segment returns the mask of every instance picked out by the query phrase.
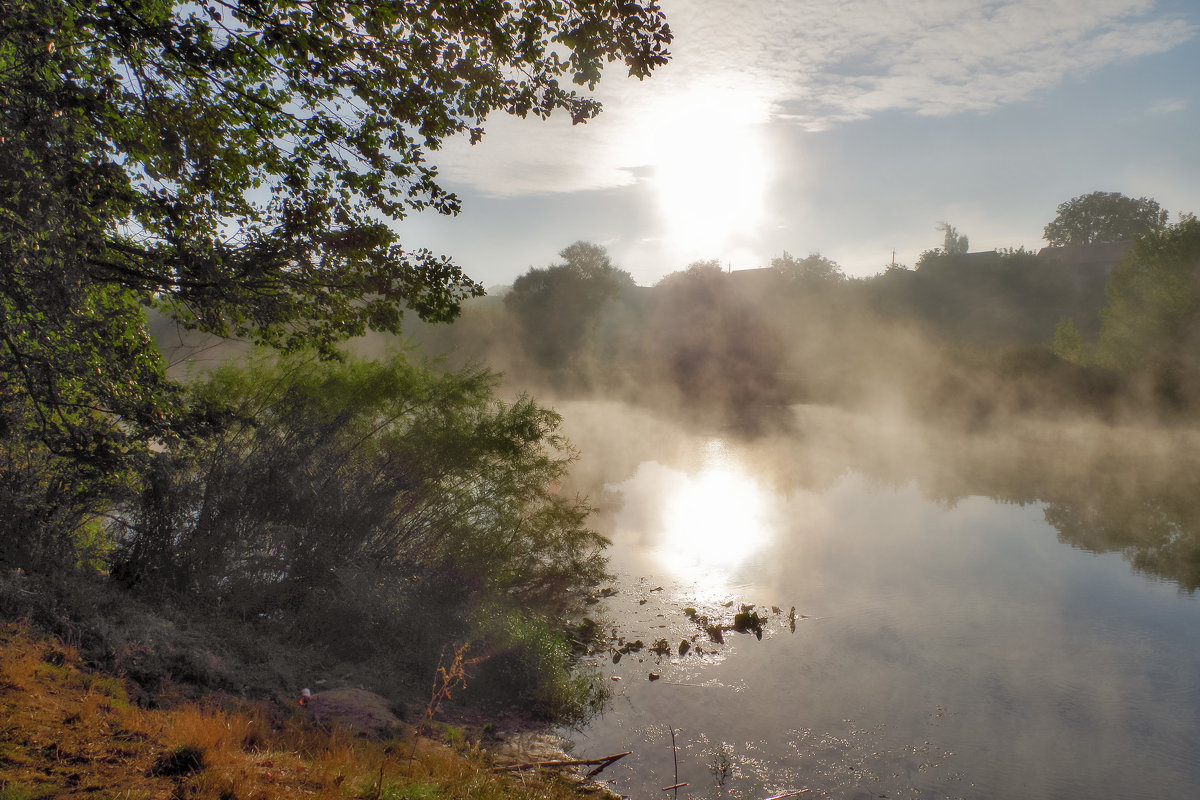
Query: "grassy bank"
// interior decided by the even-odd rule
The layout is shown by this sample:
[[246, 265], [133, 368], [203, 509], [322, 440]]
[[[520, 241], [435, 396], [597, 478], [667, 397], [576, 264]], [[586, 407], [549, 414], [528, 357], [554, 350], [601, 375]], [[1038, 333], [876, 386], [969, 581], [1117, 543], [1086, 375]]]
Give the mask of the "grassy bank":
[[299, 707], [281, 710], [274, 704], [215, 693], [189, 700], [166, 684], [149, 709], [131, 699], [132, 688], [126, 678], [90, 668], [75, 644], [34, 635], [27, 625], [8, 623], [0, 627], [0, 800], [75, 797], [132, 800], [139, 798], [211, 798], [215, 800], [269, 800], [295, 797], [430, 800], [437, 798], [577, 798], [581, 788], [553, 775], [514, 777], [493, 772], [490, 756], [476, 745], [461, 743], [455, 747], [416, 736], [408, 725], [398, 738], [382, 742], [355, 738], [350, 731], [314, 724]]

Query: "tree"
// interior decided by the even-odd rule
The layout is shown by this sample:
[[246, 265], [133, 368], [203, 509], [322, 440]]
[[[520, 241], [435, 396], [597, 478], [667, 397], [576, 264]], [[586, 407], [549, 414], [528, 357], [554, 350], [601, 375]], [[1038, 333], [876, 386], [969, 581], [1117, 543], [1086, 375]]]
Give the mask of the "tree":
[[582, 123], [601, 110], [590, 94], [607, 62], [619, 61], [639, 79], [667, 60], [671, 33], [656, 3], [602, 1], [365, 3], [348, 0], [219, 0], [198, 4], [172, 0], [0, 0], [0, 430], [39, 441], [53, 454], [102, 474], [183, 426], [176, 396], [146, 329], [145, 308], [154, 304], [187, 326], [292, 350], [313, 345], [331, 357], [338, 342], [369, 330], [396, 332], [405, 308], [430, 321], [453, 319], [461, 299], [483, 291], [444, 256], [402, 246], [390, 224], [421, 208], [453, 215], [460, 201], [440, 186], [430, 156], [451, 135], [482, 136], [484, 117], [493, 112], [542, 117], [561, 112]]
[[937, 229], [944, 233], [944, 238], [942, 250], [946, 255], [965, 255], [969, 250], [969, 240], [967, 236], [959, 233], [955, 227], [946, 222], [938, 223]]
[[1081, 245], [1130, 240], [1166, 225], [1168, 216], [1156, 201], [1145, 197], [1134, 199], [1115, 192], [1097, 192], [1074, 198], [1058, 206], [1056, 217], [1044, 228], [1044, 237], [1052, 246]]
[[798, 259], [785, 251], [781, 257], [773, 258], [770, 263], [770, 267], [789, 279], [810, 284], [831, 284], [843, 282], [846, 278], [838, 264], [819, 253], [813, 253], [802, 259]]
[[961, 257], [967, 255], [969, 248], [969, 240], [967, 236], [959, 233], [956, 228], [947, 222], [942, 222], [937, 224], [937, 229], [943, 233], [943, 246], [921, 251], [916, 264], [916, 270], [939, 271], [950, 266], [960, 266], [965, 262]]
[[787, 407], [779, 375], [784, 355], [784, 342], [753, 287], [748, 292], [739, 287], [737, 273], [727, 273], [716, 259], [693, 262], [684, 270], [669, 274], [657, 283], [649, 308], [642, 347], [646, 353], [647, 384], [654, 379], [674, 388], [690, 410], [703, 415], [716, 413], [726, 422], [751, 430], [775, 418], [778, 410]]
[[1098, 356], [1102, 363], [1125, 371], [1150, 373], [1160, 389], [1172, 395], [1189, 383], [1196, 389], [1198, 365], [1194, 354], [1200, 345], [1200, 222], [1188, 215], [1179, 223], [1150, 232], [1135, 240], [1131, 250], [1110, 275], [1105, 288], [1109, 303], [1101, 310], [1102, 327], [1097, 345]]
[[604, 304], [636, 285], [629, 273], [615, 266], [602, 246], [580, 241], [568, 246], [558, 253], [564, 262], [545, 268], [535, 268], [518, 277], [504, 300], [506, 308], [519, 320], [524, 334], [526, 350], [545, 368], [560, 369], [581, 347], [591, 331], [593, 323]]

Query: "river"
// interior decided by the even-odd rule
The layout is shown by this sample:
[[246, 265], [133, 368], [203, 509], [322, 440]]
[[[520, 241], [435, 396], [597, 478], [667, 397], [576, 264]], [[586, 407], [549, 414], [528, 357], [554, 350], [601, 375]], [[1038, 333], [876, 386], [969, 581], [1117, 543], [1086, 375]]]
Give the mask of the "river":
[[[566, 432], [581, 453], [575, 488], [589, 492], [598, 507], [594, 525], [612, 539], [613, 591], [594, 608], [617, 638], [595, 660], [614, 693], [607, 713], [570, 737], [578, 758], [633, 751], [602, 775], [616, 792], [641, 799], [676, 795], [697, 798], [758, 798], [808, 788], [810, 798], [1156, 798], [1193, 796], [1200, 782], [1200, 576], [1200, 438], [1192, 431], [1117, 429], [1083, 423], [1030, 423], [985, 433], [945, 431], [887, 416], [797, 406], [789, 429], [747, 441], [712, 430], [689, 431], [671, 418], [610, 402], [561, 403]], [[704, 628], [729, 624], [742, 609], [765, 618], [760, 635], [724, 630], [720, 644]], [[671, 649], [664, 656], [649, 651], [661, 639]]]

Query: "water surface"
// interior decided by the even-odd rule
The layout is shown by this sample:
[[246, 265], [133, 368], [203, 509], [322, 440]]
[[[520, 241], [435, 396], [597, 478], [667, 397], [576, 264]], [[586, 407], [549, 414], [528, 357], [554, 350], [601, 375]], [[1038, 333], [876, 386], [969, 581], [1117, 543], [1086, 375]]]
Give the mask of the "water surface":
[[[1196, 599], [1198, 497], [1192, 433], [1037, 426], [984, 434], [949, 433], [820, 409], [797, 409], [796, 429], [748, 443], [712, 431], [688, 432], [661, 418], [611, 403], [563, 405], [569, 435], [581, 451], [580, 486], [602, 487], [597, 525], [611, 538], [617, 595], [603, 602], [612, 626], [626, 641], [669, 642], [669, 657], [642, 651], [599, 660], [615, 691], [610, 711], [573, 738], [580, 757], [635, 751], [606, 773], [621, 794], [651, 798], [676, 781], [669, 733], [676, 735], [680, 797], [756, 797], [804, 788], [834, 797], [1189, 797], [1200, 780], [1200, 605]], [[727, 631], [717, 645], [689, 615], [728, 622], [745, 603], [769, 618], [761, 638]]]

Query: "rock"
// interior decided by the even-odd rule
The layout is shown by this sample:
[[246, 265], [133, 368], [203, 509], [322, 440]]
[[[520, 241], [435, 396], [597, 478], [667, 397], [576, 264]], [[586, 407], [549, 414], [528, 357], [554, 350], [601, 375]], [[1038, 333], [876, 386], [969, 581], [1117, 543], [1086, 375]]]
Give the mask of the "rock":
[[336, 724], [352, 730], [361, 735], [374, 738], [382, 738], [399, 730], [402, 721], [393, 713], [387, 700], [378, 694], [358, 688], [345, 687], [315, 693], [308, 697], [304, 707], [314, 720], [327, 724]]

